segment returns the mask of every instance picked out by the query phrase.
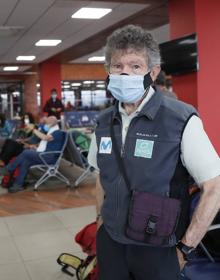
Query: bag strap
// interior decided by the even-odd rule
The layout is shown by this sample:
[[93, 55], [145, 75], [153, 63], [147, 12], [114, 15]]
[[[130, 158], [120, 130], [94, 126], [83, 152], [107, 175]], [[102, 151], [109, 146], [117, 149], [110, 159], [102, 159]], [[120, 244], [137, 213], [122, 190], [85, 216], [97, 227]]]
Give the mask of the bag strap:
[[131, 187], [127, 174], [124, 164], [123, 158], [121, 156], [121, 152], [119, 150], [116, 139], [114, 129], [113, 121], [112, 120], [110, 127], [110, 133], [112, 140], [112, 146], [115, 153], [117, 162], [119, 169], [120, 172], [123, 177], [126, 184], [127, 189], [130, 191], [132, 191]]

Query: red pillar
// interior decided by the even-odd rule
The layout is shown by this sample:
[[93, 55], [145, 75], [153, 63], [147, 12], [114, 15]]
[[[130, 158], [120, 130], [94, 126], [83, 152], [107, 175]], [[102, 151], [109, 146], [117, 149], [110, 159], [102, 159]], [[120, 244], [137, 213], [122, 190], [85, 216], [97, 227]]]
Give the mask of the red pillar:
[[60, 99], [61, 97], [61, 65], [58, 63], [51, 61], [47, 61], [42, 63], [39, 65], [39, 77], [40, 81], [41, 99], [41, 103], [42, 109], [46, 102], [50, 97], [50, 93], [51, 89], [55, 88], [57, 90], [58, 96]]
[[183, 1], [175, 0], [169, 0], [169, 7], [171, 39], [177, 38], [194, 32], [197, 33], [198, 43], [199, 71], [195, 73], [174, 77], [174, 90], [182, 100], [192, 104], [197, 107], [203, 121], [205, 129], [209, 136], [217, 151], [220, 153], [220, 135], [219, 114], [220, 94], [218, 93], [219, 75], [219, 67], [220, 57], [219, 53], [220, 47], [220, 19], [219, 15], [220, 5], [220, 1], [216, 0], [187, 0]]

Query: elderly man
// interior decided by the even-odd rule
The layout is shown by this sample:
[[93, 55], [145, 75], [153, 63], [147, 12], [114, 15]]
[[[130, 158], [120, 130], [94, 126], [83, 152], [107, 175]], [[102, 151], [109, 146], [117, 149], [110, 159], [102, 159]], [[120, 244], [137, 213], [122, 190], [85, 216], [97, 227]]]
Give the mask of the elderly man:
[[[191, 258], [194, 250], [204, 235], [220, 207], [220, 161], [203, 128], [202, 123], [195, 109], [191, 106], [180, 101], [165, 96], [151, 87], [160, 70], [160, 54], [158, 46], [151, 34], [137, 26], [129, 25], [114, 32], [108, 39], [106, 47], [106, 66], [109, 74], [108, 81], [108, 89], [117, 101], [114, 107], [109, 108], [100, 115], [90, 148], [89, 157], [90, 164], [100, 170], [100, 174], [97, 184], [97, 219], [99, 227], [97, 234], [97, 253], [99, 269], [99, 280], [127, 280], [131, 279], [140, 280], [177, 280], [180, 276], [180, 272], [187, 260]], [[201, 188], [202, 192], [200, 201], [191, 221], [189, 221], [189, 210], [190, 198], [188, 190], [191, 176]]]
[[[42, 162], [39, 156], [40, 151], [41, 152], [58, 151], [62, 148], [64, 140], [64, 136], [63, 132], [59, 130], [58, 122], [56, 117], [51, 116], [46, 119], [46, 123], [43, 130], [48, 132], [45, 134], [36, 129], [33, 131], [35, 135], [41, 139], [40, 143], [36, 149], [26, 149], [16, 158], [14, 162], [9, 164], [4, 168], [0, 168], [0, 173], [3, 175], [8, 174], [12, 174], [17, 167], [19, 167], [19, 175], [15, 179], [14, 183], [8, 190], [8, 192], [12, 193], [24, 190], [23, 186], [25, 177], [28, 171], [29, 167], [37, 164], [41, 164]], [[56, 155], [49, 156], [45, 158], [48, 163], [53, 163], [56, 159]]]

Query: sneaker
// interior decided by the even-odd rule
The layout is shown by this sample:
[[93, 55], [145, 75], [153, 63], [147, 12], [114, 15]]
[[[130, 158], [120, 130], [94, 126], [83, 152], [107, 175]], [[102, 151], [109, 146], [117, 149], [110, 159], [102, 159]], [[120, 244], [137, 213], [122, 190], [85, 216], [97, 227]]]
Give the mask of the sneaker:
[[11, 193], [20, 192], [18, 191], [23, 191], [24, 190], [23, 186], [18, 186], [20, 185], [13, 184], [9, 189], [8, 187], [8, 192]]

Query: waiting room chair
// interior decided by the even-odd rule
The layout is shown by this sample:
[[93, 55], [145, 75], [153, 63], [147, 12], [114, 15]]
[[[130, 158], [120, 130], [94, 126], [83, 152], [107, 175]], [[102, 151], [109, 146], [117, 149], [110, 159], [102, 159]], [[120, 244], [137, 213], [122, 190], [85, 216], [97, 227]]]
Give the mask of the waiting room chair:
[[11, 120], [7, 119], [5, 122], [5, 123], [4, 127], [0, 128], [0, 137], [5, 138], [12, 138], [14, 133], [15, 133], [16, 130], [18, 125], [18, 121], [16, 120]]
[[[61, 159], [63, 156], [64, 150], [67, 144], [68, 138], [68, 133], [63, 131], [64, 134], [65, 132], [65, 137], [63, 145], [61, 150], [59, 151], [41, 152], [39, 155], [42, 161], [42, 164], [31, 166], [31, 170], [35, 168], [45, 173], [41, 176], [35, 184], [34, 186], [34, 190], [36, 191], [40, 185], [49, 179], [49, 178], [54, 177], [62, 181], [68, 185], [69, 187], [70, 185], [70, 181], [58, 170], [59, 168], [60, 163]], [[50, 155], [57, 155], [57, 157], [56, 162], [52, 164], [48, 164], [46, 160]]]
[[[216, 254], [212, 254], [203, 241], [201, 241], [198, 247], [201, 251], [204, 254], [200, 255], [193, 260], [187, 263], [185, 267], [181, 277], [182, 277], [181, 280], [219, 280], [220, 278], [220, 251]], [[220, 224], [216, 224], [211, 226], [207, 232], [208, 235], [208, 233], [216, 231], [217, 232], [216, 236], [220, 237]]]
[[68, 131], [68, 140], [65, 151], [64, 152], [64, 158], [72, 164], [74, 164], [84, 169], [84, 171], [77, 179], [74, 183], [75, 188], [92, 173], [95, 171], [95, 168], [89, 165], [89, 164], [83, 150], [82, 150], [75, 144], [74, 137], [74, 131], [70, 131], [69, 133]]
[[[204, 237], [197, 247], [196, 250], [196, 254], [194, 258], [187, 263], [183, 270], [181, 274], [180, 280], [220, 280], [220, 210], [214, 220], [212, 224], [209, 228]], [[193, 214], [199, 202], [201, 194], [200, 189], [197, 185], [193, 184], [190, 189], [191, 198], [190, 211], [190, 219], [192, 219]]]

